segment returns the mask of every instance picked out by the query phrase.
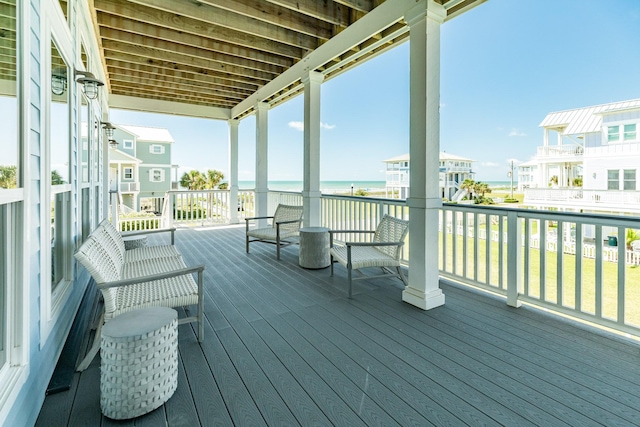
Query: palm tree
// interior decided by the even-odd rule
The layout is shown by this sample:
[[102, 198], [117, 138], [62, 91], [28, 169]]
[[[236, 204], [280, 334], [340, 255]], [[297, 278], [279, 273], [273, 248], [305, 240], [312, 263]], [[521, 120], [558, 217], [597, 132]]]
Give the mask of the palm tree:
[[464, 180], [460, 186], [460, 188], [467, 191], [469, 195], [467, 199], [471, 199], [473, 198], [473, 194], [475, 183], [475, 181], [471, 179], [468, 178]]
[[482, 198], [484, 197], [486, 193], [491, 193], [491, 189], [489, 187], [487, 183], [479, 182], [477, 182], [474, 186], [474, 192], [476, 193]]
[[60, 174], [57, 170], [52, 170], [51, 173], [51, 184], [54, 185], [60, 185], [65, 183]]
[[192, 170], [184, 173], [180, 180], [180, 184], [181, 186], [190, 190], [198, 190], [206, 188], [206, 180], [204, 176], [200, 172], [196, 170]]
[[221, 171], [209, 169], [210, 170], [207, 170], [206, 180], [207, 184], [206, 188], [209, 189], [213, 189], [224, 179], [224, 175]]

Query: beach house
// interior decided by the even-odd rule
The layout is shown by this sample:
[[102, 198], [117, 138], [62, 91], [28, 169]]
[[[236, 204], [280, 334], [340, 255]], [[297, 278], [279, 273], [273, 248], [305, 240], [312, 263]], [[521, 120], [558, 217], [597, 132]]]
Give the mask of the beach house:
[[[473, 160], [455, 155], [445, 152], [439, 152], [439, 186], [442, 199], [456, 201], [465, 195], [465, 191], [460, 189], [460, 185], [467, 179], [473, 179], [475, 173], [472, 169]], [[384, 160], [386, 167], [386, 198], [403, 199], [409, 198], [410, 173], [410, 156], [409, 153]]]
[[[198, 340], [190, 323], [178, 325], [176, 361], [169, 369], [178, 376], [175, 394], [166, 404], [126, 425], [633, 425], [640, 418], [636, 344], [546, 314], [550, 312], [568, 314], [632, 335], [640, 336], [640, 318], [635, 287], [625, 285], [625, 275], [636, 281], [625, 247], [616, 249], [615, 275], [600, 275], [596, 286], [562, 286], [564, 274], [545, 282], [546, 266], [555, 258], [554, 271], [563, 272], [563, 257], [541, 257], [531, 248], [528, 224], [586, 223], [584, 216], [442, 203], [440, 176], [440, 122], [441, 26], [484, 5], [484, 0], [250, 1], [0, 0], [0, 98], [3, 127], [0, 192], [0, 426], [112, 425], [101, 412], [101, 360], [97, 357], [83, 373], [74, 371], [93, 335], [103, 307], [96, 280], [74, 255], [107, 220], [118, 221], [109, 211], [111, 158], [115, 160], [118, 185], [128, 183], [132, 202], [145, 163], [156, 184], [168, 175], [166, 155], [173, 145], [165, 139], [145, 137], [139, 129], [118, 128], [118, 150], [110, 147], [111, 109], [124, 109], [224, 121], [228, 128], [228, 190], [177, 191], [194, 211], [182, 217], [167, 208], [161, 222], [164, 227], [180, 226], [173, 242], [188, 266], [206, 265], [199, 300], [204, 303], [204, 340]], [[409, 40], [408, 128], [412, 191], [407, 201], [321, 194], [320, 188], [321, 84]], [[347, 299], [345, 268], [336, 268], [336, 273], [300, 268], [296, 244], [286, 247], [279, 262], [267, 247], [245, 252], [245, 216], [268, 217], [278, 203], [302, 205], [305, 227], [357, 228], [369, 235], [387, 214], [408, 221], [409, 233], [402, 251], [402, 268], [410, 268], [407, 285], [373, 278], [354, 285], [354, 298]], [[299, 116], [304, 117], [302, 169], [304, 180], [302, 193], [269, 191], [269, 110], [297, 96], [304, 97]], [[255, 126], [255, 188], [239, 191], [239, 123], [248, 117]], [[116, 244], [101, 253], [112, 288], [132, 285], [115, 265], [130, 254]], [[596, 227], [612, 223], [622, 231], [639, 223], [634, 217], [597, 219]], [[149, 350], [123, 342], [114, 360], [126, 353], [146, 360]], [[130, 393], [132, 406], [145, 392], [141, 385], [112, 388], [113, 394]], [[183, 262], [174, 256], [159, 264], [158, 281], [171, 281], [166, 270]], [[225, 222], [225, 227], [202, 227], [211, 218]], [[593, 263], [603, 264], [601, 247], [595, 247]], [[631, 128], [623, 127], [618, 138], [636, 137]], [[202, 155], [211, 155], [210, 145], [202, 141]], [[614, 299], [617, 304], [601, 307], [604, 299]], [[189, 308], [177, 307], [182, 320]], [[166, 242], [151, 235], [149, 244]]]
[[518, 166], [518, 183], [525, 196], [524, 203], [532, 207], [600, 213], [617, 213], [636, 214], [640, 212], [640, 187], [638, 183], [640, 164], [640, 99], [635, 99], [549, 113], [540, 124], [544, 131], [543, 142], [532, 159]]
[[112, 140], [117, 143], [109, 153], [109, 187], [111, 192], [117, 191], [121, 204], [135, 211], [141, 211], [160, 212], [164, 193], [172, 188], [171, 174], [172, 170], [171, 154], [174, 141], [168, 129], [114, 124]]

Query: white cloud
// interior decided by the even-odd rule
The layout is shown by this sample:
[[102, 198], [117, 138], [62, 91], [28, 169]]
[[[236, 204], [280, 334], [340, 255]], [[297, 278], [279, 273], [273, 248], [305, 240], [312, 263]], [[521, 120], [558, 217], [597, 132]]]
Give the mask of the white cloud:
[[288, 124], [289, 127], [295, 129], [299, 131], [303, 131], [304, 129], [304, 123], [299, 121], [290, 121]]
[[512, 161], [515, 165], [522, 163], [523, 162], [519, 160], [514, 158], [508, 158], [510, 159], [506, 159], [507, 164], [511, 164]]
[[487, 167], [498, 167], [499, 165], [498, 163], [492, 162], [482, 162], [481, 165]]
[[522, 132], [515, 128], [512, 128], [511, 132], [507, 135], [510, 137], [523, 137], [527, 135], [523, 132]]
[[[290, 121], [288, 124], [289, 127], [299, 131], [303, 131], [304, 129], [304, 123], [300, 121]], [[331, 130], [335, 128], [336, 126], [321, 122], [320, 125], [321, 129]]]

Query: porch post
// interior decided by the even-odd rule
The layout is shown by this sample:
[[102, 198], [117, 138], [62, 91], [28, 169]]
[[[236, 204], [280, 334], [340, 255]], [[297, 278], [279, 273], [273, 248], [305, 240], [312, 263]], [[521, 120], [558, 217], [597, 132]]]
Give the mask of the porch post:
[[320, 161], [320, 104], [321, 86], [324, 76], [318, 72], [312, 71], [302, 77], [302, 82], [304, 85], [304, 152], [303, 197], [303, 215], [304, 225], [309, 226], [321, 226], [321, 220]]
[[[256, 151], [255, 194], [255, 216], [268, 216], [268, 104], [264, 102], [260, 102], [256, 104]], [[258, 226], [265, 226], [266, 221], [258, 221]]]
[[445, 297], [439, 286], [438, 252], [439, 230], [439, 214], [442, 203], [439, 187], [439, 141], [440, 63], [440, 26], [446, 15], [445, 9], [432, 0], [428, 0], [426, 4], [422, 3], [408, 11], [405, 17], [410, 29], [410, 153], [411, 165], [409, 198], [407, 200], [410, 218], [409, 232], [411, 237], [409, 246], [410, 270], [408, 285], [403, 294], [402, 300], [425, 310], [440, 306], [445, 303]]
[[239, 222], [237, 205], [238, 197], [238, 132], [239, 120], [235, 119], [228, 120], [229, 132], [229, 153], [228, 160], [229, 182], [229, 199], [228, 203], [229, 209], [229, 217], [230, 223], [234, 224]]

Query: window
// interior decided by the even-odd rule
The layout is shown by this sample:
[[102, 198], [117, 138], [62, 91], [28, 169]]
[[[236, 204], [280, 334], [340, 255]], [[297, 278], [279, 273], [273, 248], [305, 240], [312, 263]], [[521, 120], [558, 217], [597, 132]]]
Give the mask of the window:
[[163, 182], [164, 180], [164, 170], [160, 169], [151, 169], [149, 170], [150, 180], [152, 182]]
[[636, 170], [624, 170], [623, 172], [623, 176], [624, 180], [623, 187], [624, 190], [636, 190]]
[[636, 124], [628, 124], [624, 125], [624, 133], [623, 140], [626, 141], [632, 141], [636, 139]]
[[165, 147], [161, 145], [156, 144], [152, 144], [151, 146], [150, 144], [150, 153], [155, 154], [164, 154], [165, 150]]
[[129, 167], [125, 167], [124, 169], [123, 167], [123, 178], [127, 180], [132, 180], [133, 178], [133, 169]]
[[607, 189], [610, 190], [619, 190], [619, 170], [608, 170], [607, 172], [608, 180], [608, 184]]
[[620, 139], [620, 127], [618, 126], [609, 126], [607, 129], [607, 141], [610, 142], [618, 142]]
[[123, 148], [126, 149], [133, 149], [133, 140], [123, 140]]

